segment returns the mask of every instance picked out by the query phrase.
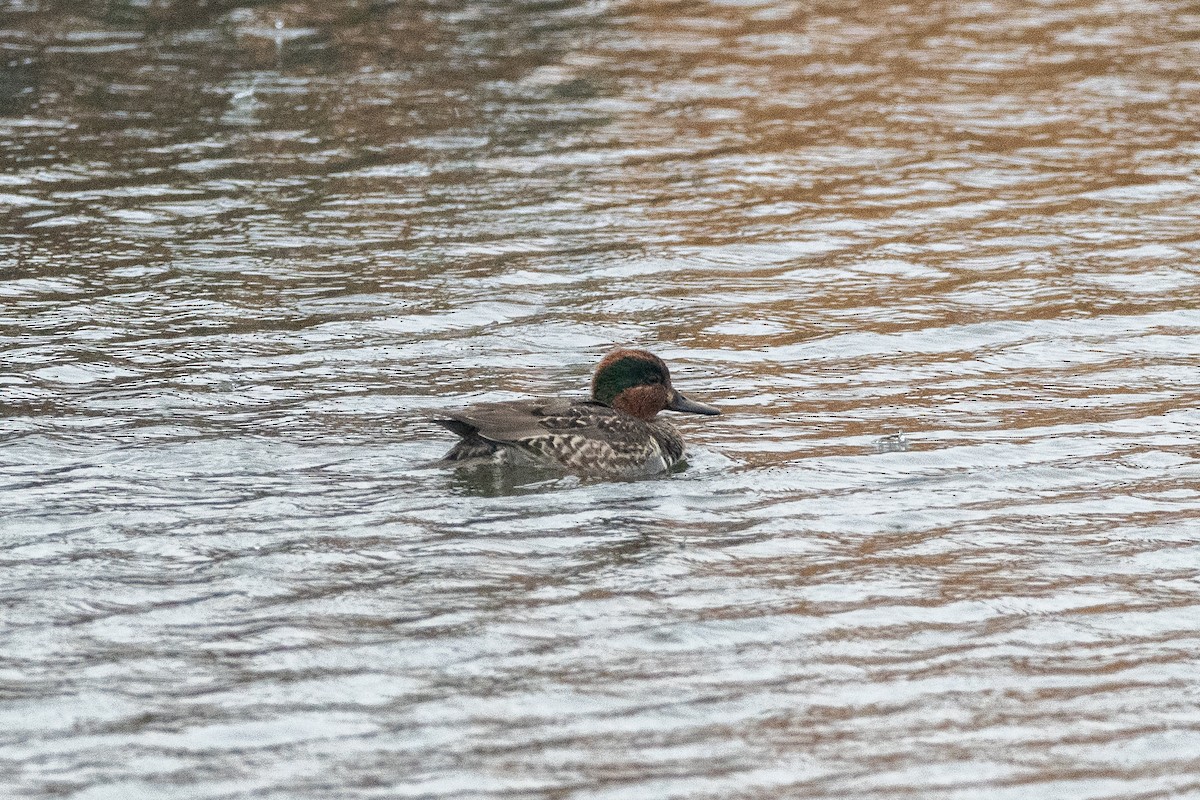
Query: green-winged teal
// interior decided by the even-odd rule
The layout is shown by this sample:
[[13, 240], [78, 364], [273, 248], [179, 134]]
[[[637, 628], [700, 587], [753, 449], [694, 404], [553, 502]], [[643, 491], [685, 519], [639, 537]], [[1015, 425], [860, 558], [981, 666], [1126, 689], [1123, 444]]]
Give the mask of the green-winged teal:
[[563, 399], [514, 401], [477, 405], [433, 419], [462, 438], [440, 462], [460, 467], [487, 463], [516, 466], [538, 466], [556, 468], [585, 476], [606, 477], [638, 477], [669, 471], [684, 458], [684, 442], [672, 424], [655, 418], [663, 410], [709, 415], [720, 414], [717, 408], [685, 398], [672, 385], [667, 364], [652, 354], [643, 350], [619, 349], [609, 354], [598, 364], [593, 378], [591, 400], [572, 401]]

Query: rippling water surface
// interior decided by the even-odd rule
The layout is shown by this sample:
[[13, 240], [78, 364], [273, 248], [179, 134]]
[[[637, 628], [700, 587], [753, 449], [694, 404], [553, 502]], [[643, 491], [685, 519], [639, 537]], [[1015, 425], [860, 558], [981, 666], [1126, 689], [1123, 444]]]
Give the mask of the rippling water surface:
[[[1200, 797], [1200, 232], [1200, 8], [1189, 2], [460, 2], [456, 0], [309, 3], [27, 2], [0, 9], [0, 606], [0, 794], [18, 798], [1177, 798]], [[480, 481], [425, 467], [452, 443], [427, 414], [474, 401], [583, 392], [596, 359], [616, 343], [652, 348], [674, 366], [678, 386], [727, 415], [680, 420], [692, 451], [690, 469], [665, 479], [613, 483]]]

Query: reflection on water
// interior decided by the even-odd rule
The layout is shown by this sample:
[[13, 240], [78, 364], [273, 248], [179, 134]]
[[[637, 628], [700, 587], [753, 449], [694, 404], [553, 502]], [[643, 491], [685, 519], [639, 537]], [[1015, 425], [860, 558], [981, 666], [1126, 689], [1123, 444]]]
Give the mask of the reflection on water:
[[[327, 3], [9, 3], [0, 13], [0, 504], [3, 622], [0, 626], [0, 788], [13, 797], [898, 797], [1190, 797], [1200, 792], [1198, 395], [1198, 16], [1188, 3], [932, 3], [346, 2]], [[442, 406], [581, 391], [598, 356], [616, 343], [651, 348], [726, 417], [679, 423], [693, 449], [688, 470], [665, 479], [613, 483], [507, 476], [497, 486], [425, 467], [451, 443], [426, 417]]]

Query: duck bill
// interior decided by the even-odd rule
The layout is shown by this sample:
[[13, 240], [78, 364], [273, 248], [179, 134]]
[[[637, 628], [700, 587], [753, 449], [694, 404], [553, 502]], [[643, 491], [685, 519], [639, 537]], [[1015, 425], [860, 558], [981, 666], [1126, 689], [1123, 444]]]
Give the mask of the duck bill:
[[705, 415], [721, 415], [720, 410], [712, 406], [689, 399], [675, 391], [670, 403], [665, 407], [669, 410], [685, 413], [689, 413]]

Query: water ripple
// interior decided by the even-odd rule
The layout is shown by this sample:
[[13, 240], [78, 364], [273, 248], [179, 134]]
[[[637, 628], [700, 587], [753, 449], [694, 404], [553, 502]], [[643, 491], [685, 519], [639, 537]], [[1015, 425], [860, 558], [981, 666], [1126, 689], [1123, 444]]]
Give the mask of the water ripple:
[[[706, 797], [1187, 797], [1200, 793], [1196, 672], [1199, 490], [1196, 270], [1195, 15], [1187, 4], [985, 3], [824, 7], [793, 3], [481, 2], [458, 8], [402, 3], [117, 4], [102, 14], [19, 3], [0, 12], [0, 353], [0, 560], [6, 579], [0, 590], [0, 790], [27, 798]], [[592, 364], [615, 343], [653, 348], [669, 361], [679, 387], [724, 409], [722, 418], [678, 420], [690, 447], [689, 469], [663, 481], [457, 476], [428, 466], [453, 439], [427, 417], [470, 402], [586, 392]]]

